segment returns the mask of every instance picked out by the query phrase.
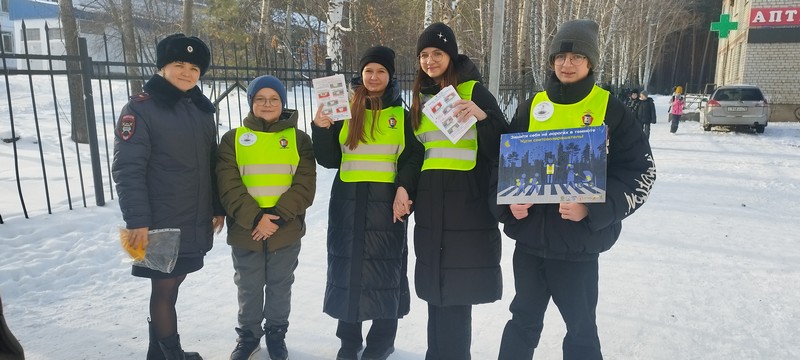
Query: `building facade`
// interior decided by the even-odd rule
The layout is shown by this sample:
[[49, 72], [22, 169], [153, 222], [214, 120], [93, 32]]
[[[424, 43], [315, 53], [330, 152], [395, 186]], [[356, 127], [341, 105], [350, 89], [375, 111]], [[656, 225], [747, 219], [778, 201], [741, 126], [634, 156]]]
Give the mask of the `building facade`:
[[738, 22], [738, 29], [731, 31], [728, 37], [719, 39], [716, 73], [715, 80], [717, 85], [748, 84], [759, 86], [765, 94], [770, 105], [770, 121], [800, 121], [800, 55], [800, 0], [723, 0], [722, 14], [729, 14], [731, 22]]

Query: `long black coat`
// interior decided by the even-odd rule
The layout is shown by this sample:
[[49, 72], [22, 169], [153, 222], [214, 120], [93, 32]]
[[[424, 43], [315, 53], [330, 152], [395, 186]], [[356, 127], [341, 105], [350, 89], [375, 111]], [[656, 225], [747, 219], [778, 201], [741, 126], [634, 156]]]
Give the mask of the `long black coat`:
[[[489, 117], [477, 123], [478, 139], [478, 150], [477, 165], [470, 171], [426, 170], [420, 174], [416, 204], [414, 244], [417, 257], [415, 275], [415, 285], [418, 296], [429, 303], [440, 306], [477, 304], [492, 302], [500, 299], [502, 292], [502, 281], [500, 264], [501, 252], [501, 238], [497, 221], [490, 211], [490, 204], [496, 204], [494, 197], [489, 197], [489, 176], [492, 168], [496, 167], [499, 155], [500, 134], [507, 128], [507, 122], [494, 97], [482, 84], [474, 85], [472, 99]], [[480, 81], [480, 75], [476, 67], [466, 56], [461, 55], [454, 61], [459, 77], [459, 83], [474, 80]], [[437, 84], [422, 87], [422, 93], [433, 95], [440, 90]]]
[[[402, 186], [413, 196], [423, 154], [422, 146], [415, 140], [409, 116], [405, 113], [405, 147], [398, 160], [398, 171], [395, 183], [365, 182], [342, 182], [338, 173], [332, 186], [329, 208], [328, 237], [328, 272], [323, 311], [336, 319], [352, 322], [376, 319], [397, 319], [408, 313], [410, 308], [410, 295], [407, 274], [407, 231], [406, 222], [393, 223], [393, 212], [392, 207], [397, 187]], [[312, 135], [315, 157], [321, 166], [332, 169], [340, 167], [342, 156], [339, 138], [343, 122], [337, 122], [329, 129], [312, 126]], [[382, 98], [383, 108], [402, 105], [397, 81], [393, 81]]]
[[124, 221], [129, 229], [148, 227], [152, 229], [177, 228], [181, 230], [180, 256], [202, 256], [213, 247], [212, 216], [225, 214], [218, 200], [214, 170], [216, 158], [216, 123], [213, 117], [214, 107], [197, 86], [186, 93], [176, 88], [160, 75], [154, 75], [144, 86], [145, 93], [135, 95], [121, 111], [115, 133], [114, 156], [112, 172]]
[[[632, 115], [617, 98], [609, 97], [604, 121], [608, 128], [607, 178], [606, 201], [602, 203], [586, 203], [589, 212], [587, 217], [578, 222], [562, 219], [557, 204], [538, 204], [529, 208], [527, 217], [517, 221], [511, 213], [508, 205], [500, 205], [495, 208], [508, 236], [517, 241], [517, 248], [541, 257], [568, 260], [585, 260], [596, 259], [599, 253], [607, 250], [613, 246], [621, 232], [622, 220], [636, 211], [646, 201], [656, 177], [655, 165], [649, 143]], [[590, 76], [574, 84], [562, 84], [553, 74], [546, 88], [547, 94], [551, 101], [560, 104], [573, 104], [586, 97], [594, 85], [594, 77]], [[508, 133], [528, 132], [532, 97], [519, 106], [509, 128]]]

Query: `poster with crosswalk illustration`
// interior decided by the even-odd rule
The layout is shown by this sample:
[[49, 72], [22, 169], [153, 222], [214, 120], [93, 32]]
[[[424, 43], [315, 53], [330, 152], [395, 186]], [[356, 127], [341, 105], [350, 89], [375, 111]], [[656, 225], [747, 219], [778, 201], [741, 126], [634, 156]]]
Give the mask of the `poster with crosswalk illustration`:
[[505, 204], [580, 202], [584, 203], [605, 202], [606, 186], [607, 142], [606, 125], [577, 128], [508, 134], [504, 134], [501, 138], [497, 194], [497, 204]]

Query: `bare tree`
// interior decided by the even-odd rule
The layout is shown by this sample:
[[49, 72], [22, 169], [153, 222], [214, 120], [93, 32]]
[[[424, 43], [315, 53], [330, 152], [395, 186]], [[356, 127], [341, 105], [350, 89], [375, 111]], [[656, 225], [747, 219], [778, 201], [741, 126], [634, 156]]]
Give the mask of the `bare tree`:
[[[85, 108], [81, 71], [81, 64], [76, 61], [66, 61], [66, 67], [69, 73], [67, 77], [71, 111], [71, 139], [76, 142], [81, 143], [89, 143], [87, 118]], [[60, 18], [64, 40], [65, 49], [68, 56], [79, 56], [78, 41], [78, 34], [77, 27], [72, 0], [59, 0]]]
[[193, 0], [183, 0], [183, 14], [181, 28], [182, 32], [189, 35], [193, 34], [193, 27], [192, 29], [193, 21]]

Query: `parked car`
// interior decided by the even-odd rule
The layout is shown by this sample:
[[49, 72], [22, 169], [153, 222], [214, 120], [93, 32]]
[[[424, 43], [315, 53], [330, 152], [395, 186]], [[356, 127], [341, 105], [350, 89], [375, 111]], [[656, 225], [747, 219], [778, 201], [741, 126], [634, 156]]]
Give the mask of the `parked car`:
[[757, 86], [749, 85], [726, 85], [715, 89], [703, 110], [702, 126], [705, 131], [710, 131], [712, 126], [750, 127], [758, 133], [763, 133], [768, 123], [769, 111], [768, 103], [762, 92]]

